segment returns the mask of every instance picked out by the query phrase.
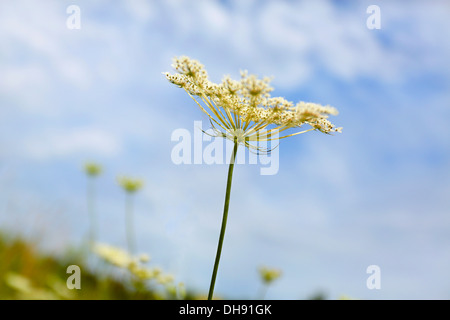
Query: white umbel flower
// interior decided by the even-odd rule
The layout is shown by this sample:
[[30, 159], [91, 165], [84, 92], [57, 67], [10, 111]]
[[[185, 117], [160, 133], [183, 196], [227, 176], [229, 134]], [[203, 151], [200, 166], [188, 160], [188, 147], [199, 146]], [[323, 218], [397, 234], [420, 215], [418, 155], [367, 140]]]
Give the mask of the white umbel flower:
[[[184, 89], [210, 119], [211, 124], [217, 136], [226, 138], [253, 149], [261, 150], [251, 142], [260, 141], [269, 141], [288, 137], [315, 130], [328, 134], [335, 132], [341, 132], [341, 128], [337, 128], [327, 119], [329, 115], [337, 115], [338, 111], [333, 107], [307, 102], [299, 102], [295, 104], [281, 97], [271, 97], [270, 93], [273, 89], [270, 85], [270, 78], [266, 77], [259, 79], [254, 75], [249, 75], [247, 71], [241, 72], [241, 80], [233, 80], [229, 76], [225, 76], [220, 84], [211, 82], [203, 65], [199, 61], [183, 56], [174, 59], [173, 66], [178, 73], [173, 74], [165, 73], [166, 78], [172, 83]], [[279, 134], [289, 129], [293, 129], [297, 132], [284, 135]], [[310, 128], [303, 130], [302, 125], [309, 125]]]

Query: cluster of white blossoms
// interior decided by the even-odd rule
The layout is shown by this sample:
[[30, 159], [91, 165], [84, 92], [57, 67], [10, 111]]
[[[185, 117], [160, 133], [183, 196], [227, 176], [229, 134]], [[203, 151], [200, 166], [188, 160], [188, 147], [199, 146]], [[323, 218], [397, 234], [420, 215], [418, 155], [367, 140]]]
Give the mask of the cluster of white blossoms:
[[162, 284], [166, 284], [174, 280], [173, 276], [169, 274], [163, 274], [160, 268], [151, 268], [143, 266], [142, 263], [146, 263], [150, 259], [148, 255], [144, 254], [135, 257], [131, 256], [128, 252], [119, 248], [105, 244], [96, 244], [94, 248], [94, 252], [103, 259], [111, 264], [120, 268], [126, 269], [140, 280], [146, 280], [153, 279]]
[[[289, 137], [309, 131], [317, 130], [327, 134], [334, 132], [341, 132], [342, 128], [335, 127], [328, 119], [328, 115], [337, 115], [338, 111], [333, 107], [307, 102], [299, 102], [295, 104], [281, 97], [271, 97], [270, 92], [274, 90], [270, 85], [270, 78], [266, 77], [259, 79], [254, 75], [250, 75], [245, 71], [241, 72], [241, 79], [237, 81], [225, 76], [220, 84], [211, 82], [203, 65], [199, 62], [186, 56], [174, 58], [173, 66], [177, 73], [173, 74], [165, 73], [167, 79], [172, 83], [184, 89], [198, 105], [203, 112], [207, 114], [217, 135], [241, 143], [250, 148], [257, 148], [250, 144], [251, 141], [267, 141]], [[310, 125], [309, 129], [281, 136], [280, 133], [289, 129], [297, 129], [305, 125]]]

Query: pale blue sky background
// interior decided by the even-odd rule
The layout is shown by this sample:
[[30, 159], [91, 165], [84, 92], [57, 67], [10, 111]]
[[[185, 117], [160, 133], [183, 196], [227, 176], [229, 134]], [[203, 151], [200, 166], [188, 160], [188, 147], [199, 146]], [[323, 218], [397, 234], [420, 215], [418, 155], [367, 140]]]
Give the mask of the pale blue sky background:
[[[314, 132], [281, 141], [279, 174], [262, 177], [257, 165], [239, 165], [235, 170], [227, 232], [215, 292], [229, 298], [255, 298], [260, 286], [256, 269], [262, 264], [283, 269], [283, 277], [268, 290], [268, 299], [304, 299], [321, 290], [332, 300], [343, 294], [361, 299], [450, 299], [450, 147], [450, 7], [446, 1], [120, 1], [0, 1], [0, 222], [3, 228], [42, 234], [45, 246], [57, 251], [80, 243], [88, 227], [85, 196], [87, 182], [81, 170], [84, 161], [93, 159], [103, 164], [106, 171], [97, 181], [101, 241], [124, 247], [124, 196], [114, 180], [119, 173], [144, 178], [146, 186], [136, 197], [136, 228], [139, 249], [152, 255], [153, 263], [172, 273], [188, 287], [205, 293], [208, 289], [221, 219], [227, 169], [226, 165], [174, 165], [169, 157], [175, 143], [169, 139], [176, 128], [192, 129], [194, 120], [206, 120], [188, 95], [167, 82], [161, 72], [169, 71], [173, 55], [187, 55], [202, 62], [215, 82], [227, 73], [236, 78], [243, 69], [255, 74], [273, 76], [274, 96], [334, 105], [341, 113], [331, 121], [344, 128], [342, 135], [328, 136]], [[381, 267], [381, 290], [366, 289], [366, 268], [373, 263]], [[81, 8], [81, 30], [68, 30], [66, 8], [74, 3]], [[373, 3], [381, 8], [381, 30], [368, 30], [366, 8]]]

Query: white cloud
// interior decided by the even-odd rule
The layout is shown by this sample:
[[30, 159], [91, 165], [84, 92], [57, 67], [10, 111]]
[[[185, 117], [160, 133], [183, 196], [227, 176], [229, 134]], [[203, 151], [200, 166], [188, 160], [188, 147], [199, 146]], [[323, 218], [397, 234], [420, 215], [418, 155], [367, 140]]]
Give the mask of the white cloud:
[[[224, 49], [214, 58], [222, 60], [217, 66], [209, 65], [210, 70], [216, 68], [220, 70], [219, 74], [228, 73], [222, 69], [227, 68], [228, 72], [235, 72], [232, 68], [244, 68], [252, 71], [275, 76], [275, 82], [280, 86], [286, 88], [296, 88], [306, 81], [317, 71], [325, 70], [344, 80], [352, 81], [362, 77], [375, 79], [382, 82], [399, 83], [406, 81], [411, 74], [421, 72], [424, 67], [417, 63], [417, 59], [431, 60], [439, 56], [427, 49], [427, 43], [433, 39], [432, 46], [435, 51], [442, 47], [446, 53], [449, 49], [443, 38], [435, 35], [447, 29], [445, 18], [429, 25], [430, 15], [423, 16], [423, 8], [415, 3], [408, 6], [401, 5], [397, 2], [381, 6], [382, 17], [386, 20], [381, 30], [369, 30], [366, 26], [368, 2], [355, 4], [346, 10], [340, 9], [331, 1], [297, 2], [292, 3], [273, 1], [247, 3], [243, 8], [236, 1], [226, 6], [219, 1], [199, 2], [195, 5], [185, 1], [171, 1], [167, 11], [170, 15], [168, 26], [173, 33], [173, 43], [185, 45], [188, 40], [195, 41], [189, 49], [198, 52], [199, 58], [217, 48]], [[434, 62], [432, 71], [440, 71], [438, 65]], [[409, 29], [395, 27], [405, 23]], [[411, 49], [416, 59], [409, 59]], [[408, 43], [406, 49], [397, 43]], [[208, 57], [209, 62], [215, 57]]]
[[102, 156], [113, 156], [119, 153], [121, 148], [120, 143], [115, 135], [109, 132], [96, 128], [88, 127], [65, 130], [50, 130], [32, 137], [26, 137], [22, 145], [24, 153], [28, 156], [35, 159], [47, 159], [57, 157], [63, 157], [76, 155], [77, 153], [101, 155]]
[[[188, 49], [200, 58], [216, 48], [220, 49], [218, 57], [208, 57], [206, 62], [216, 62], [207, 65], [212, 74], [237, 73], [239, 69], [248, 69], [252, 72], [275, 76], [275, 83], [282, 88], [295, 88], [307, 81], [321, 67], [343, 79], [352, 80], [360, 76], [373, 77], [381, 81], [403, 81], [413, 70], [422, 69], [421, 65], [410, 59], [397, 43], [405, 44], [436, 70], [437, 66], [436, 55], [421, 46], [422, 42], [435, 51], [443, 48], [446, 53], [449, 49], [442, 37], [436, 36], [438, 30], [445, 30], [445, 18], [429, 25], [430, 13], [423, 17], [424, 10], [416, 4], [405, 7], [394, 4], [382, 5], [383, 30], [373, 31], [367, 29], [365, 23], [366, 13], [364, 4], [355, 5], [347, 10], [337, 9], [333, 3], [328, 1], [300, 2], [291, 3], [275, 1], [242, 3], [237, 0], [226, 5], [219, 1], [169, 1], [156, 5], [136, 0], [123, 3], [124, 8], [138, 21], [148, 22], [152, 27], [147, 34], [136, 34], [134, 29], [128, 27], [121, 29], [119, 25], [109, 21], [96, 22], [88, 15], [97, 7], [89, 3], [80, 3], [84, 18], [82, 30], [71, 32], [64, 27], [65, 14], [62, 6], [43, 5], [31, 12], [24, 1], [18, 8], [5, 6], [0, 24], [10, 65], [20, 66], [12, 56], [17, 55], [16, 45], [27, 45], [34, 53], [51, 62], [53, 71], [68, 82], [82, 87], [87, 86], [97, 79], [129, 80], [128, 74], [141, 69], [132, 56], [148, 48], [149, 59], [163, 63], [158, 54], [164, 55], [167, 45], [174, 46], [181, 51]], [[108, 54], [100, 59], [88, 56], [76, 46], [92, 40], [109, 48]], [[403, 29], [394, 27], [406, 19], [414, 20], [407, 32], [418, 36], [408, 36]], [[395, 45], [386, 45], [379, 39], [378, 34], [391, 39]], [[440, 10], [433, 7], [433, 12], [439, 14]], [[117, 10], [110, 6], [109, 11]], [[218, 58], [222, 62], [216, 65]]]
[[154, 7], [153, 7], [151, 2], [143, 0], [129, 0], [124, 3], [124, 4], [126, 8], [134, 18], [141, 22], [146, 22], [153, 18], [156, 13]]

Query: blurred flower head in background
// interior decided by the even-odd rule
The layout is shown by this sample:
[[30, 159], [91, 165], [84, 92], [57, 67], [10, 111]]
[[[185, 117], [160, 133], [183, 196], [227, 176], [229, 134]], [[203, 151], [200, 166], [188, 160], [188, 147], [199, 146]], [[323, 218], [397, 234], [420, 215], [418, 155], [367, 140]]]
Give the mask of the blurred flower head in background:
[[87, 175], [93, 177], [95, 177], [101, 174], [102, 172], [102, 167], [101, 165], [94, 162], [86, 162], [84, 166], [84, 170]]
[[276, 280], [282, 275], [282, 271], [280, 269], [265, 267], [267, 266], [263, 266], [258, 269], [260, 277], [263, 282], [264, 283], [268, 285], [275, 281]]
[[118, 176], [117, 180], [120, 186], [128, 193], [134, 193], [141, 189], [142, 188], [144, 184], [143, 180], [124, 176]]

